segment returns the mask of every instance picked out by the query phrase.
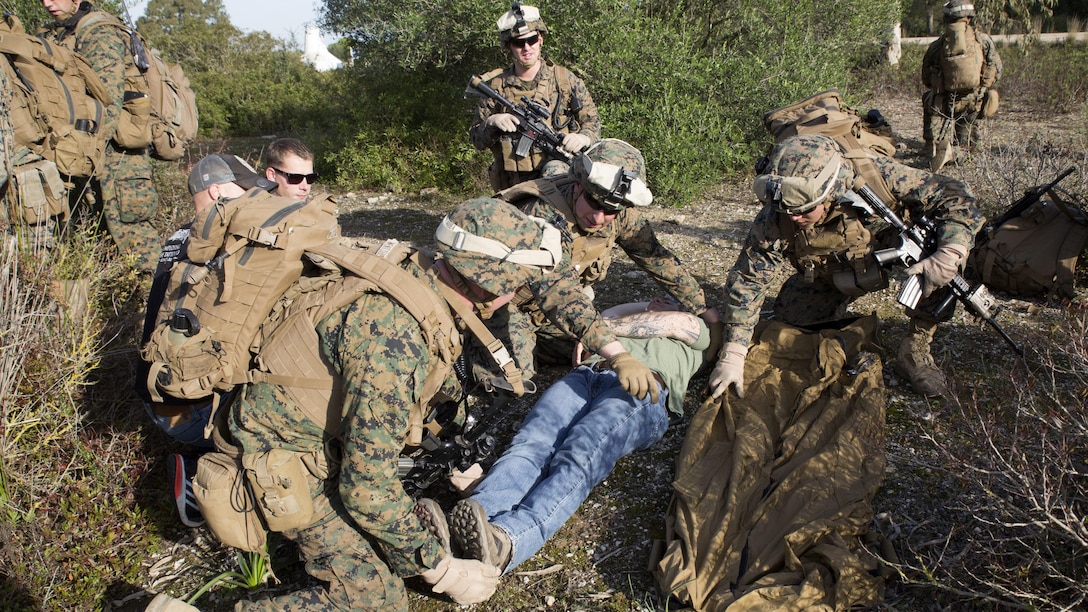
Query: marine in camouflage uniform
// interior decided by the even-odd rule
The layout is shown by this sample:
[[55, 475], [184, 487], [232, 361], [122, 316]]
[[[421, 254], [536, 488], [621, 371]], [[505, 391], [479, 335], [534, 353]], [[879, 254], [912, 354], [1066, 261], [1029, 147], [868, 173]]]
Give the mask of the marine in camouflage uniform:
[[[398, 478], [398, 456], [405, 443], [412, 407], [421, 400], [424, 382], [437, 360], [425, 341], [419, 322], [395, 300], [383, 293], [367, 293], [323, 319], [316, 326], [320, 353], [338, 381], [342, 401], [337, 426], [325, 427], [306, 418], [282, 386], [264, 382], [245, 385], [229, 416], [229, 430], [246, 457], [279, 448], [317, 459], [307, 476], [315, 507], [312, 523], [283, 534], [300, 545], [309, 574], [328, 584], [259, 602], [239, 604], [238, 609], [297, 610], [323, 608], [362, 610], [407, 610], [408, 602], [402, 577], [420, 575], [439, 592], [446, 592], [459, 603], [482, 601], [492, 594], [497, 583], [498, 572], [475, 561], [455, 559], [421, 523]], [[406, 260], [402, 267], [442, 296], [454, 311], [453, 300], [465, 303], [482, 315], [506, 304], [517, 287], [540, 279], [561, 262], [558, 231], [497, 200], [482, 198], [463, 203], [447, 216], [436, 234], [439, 258], [431, 264]], [[652, 372], [623, 353], [611, 356], [618, 375], [645, 376], [644, 385], [654, 381]], [[440, 395], [458, 399], [464, 393], [452, 372], [443, 383]]]
[[[536, 7], [515, 5], [497, 21], [500, 34], [500, 42], [515, 61], [510, 67], [491, 71], [481, 76], [482, 80], [511, 102], [521, 105], [523, 95], [550, 110], [549, 126], [557, 133], [565, 135], [562, 148], [573, 154], [600, 138], [601, 124], [596, 107], [583, 81], [566, 68], [542, 59], [543, 36], [548, 31]], [[569, 167], [561, 160], [553, 159], [534, 146], [526, 157], [519, 157], [516, 153], [518, 138], [516, 131], [517, 119], [504, 111], [498, 103], [488, 98], [481, 98], [469, 130], [471, 143], [479, 150], [490, 149], [495, 158], [488, 172], [492, 188], [497, 191], [524, 181], [544, 176], [564, 175]]]
[[[110, 141], [105, 152], [103, 169], [86, 184], [72, 190], [72, 197], [90, 199], [96, 212], [100, 211], [107, 230], [121, 252], [135, 256], [140, 269], [153, 272], [161, 240], [158, 230], [151, 224], [158, 207], [158, 195], [153, 185], [149, 149], [125, 149]], [[77, 3], [73, 0], [42, 0], [56, 21], [45, 33], [55, 42], [80, 53], [88, 62], [106, 87], [112, 102], [106, 109], [103, 129], [109, 136], [116, 132], [122, 110], [124, 95], [124, 77], [129, 49], [128, 37], [116, 27], [101, 27], [79, 28], [79, 23], [89, 12], [97, 10], [90, 2]], [[74, 212], [77, 203], [72, 202]]]
[[[652, 195], [646, 185], [645, 161], [638, 149], [621, 140], [603, 139], [575, 157], [571, 170], [566, 176], [540, 179], [524, 183], [499, 193], [496, 197], [509, 201], [528, 214], [550, 220], [565, 231], [564, 249], [574, 268], [578, 287], [587, 299], [575, 302], [592, 304], [593, 284], [605, 278], [612, 259], [612, 246], [619, 246], [635, 264], [650, 274], [686, 310], [712, 322], [718, 319], [717, 310], [708, 308], [703, 290], [674, 254], [658, 240], [649, 222], [637, 208], [652, 202]], [[572, 334], [550, 323], [547, 309], [560, 279], [553, 276], [521, 291], [502, 323], [519, 331], [511, 341], [523, 369], [532, 372], [533, 355], [542, 363], [569, 365], [578, 334]], [[586, 308], [579, 315], [573, 305], [565, 308], [570, 316], [591, 317], [597, 313]]]
[[[711, 378], [712, 393], [717, 397], [732, 383], [743, 394], [743, 364], [765, 297], [780, 269], [788, 263], [795, 269], [773, 302], [774, 318], [796, 325], [811, 325], [843, 318], [850, 303], [861, 295], [888, 287], [888, 277], [874, 259], [872, 250], [894, 245], [879, 243], [886, 233], [873, 233], [860, 212], [841, 199], [855, 179], [855, 170], [832, 139], [825, 136], [805, 135], [787, 139], [774, 148], [765, 173], [756, 178], [753, 189], [765, 205], [756, 217], [737, 260], [727, 278], [727, 303], [723, 318], [726, 328], [719, 364]], [[923, 215], [934, 222], [938, 230], [938, 251], [906, 271], [923, 274], [926, 296], [915, 310], [909, 311], [909, 334], [900, 347], [895, 367], [922, 395], [938, 395], [946, 392], [946, 380], [933, 361], [929, 348], [938, 320], [926, 313], [947, 295], [947, 284], [961, 267], [984, 220], [967, 185], [957, 180], [906, 166], [878, 155], [870, 158], [896, 200], [887, 204], [909, 224]]]
[[[973, 24], [975, 9], [969, 0], [951, 0], [943, 5], [943, 20], [945, 24], [966, 22], [966, 36], [973, 38], [982, 46], [982, 61], [979, 87], [967, 93], [952, 93], [945, 90], [940, 57], [944, 54], [946, 33], [929, 45], [923, 58], [920, 78], [927, 90], [923, 95], [923, 135], [926, 153], [935, 160], [931, 168], [936, 172], [954, 155], [951, 147], [943, 155], [938, 150], [937, 141], [946, 139], [950, 146], [959, 146], [970, 152], [979, 142], [979, 124], [987, 91], [995, 87], [1002, 73], [1002, 62], [995, 43], [989, 35], [976, 30]], [[946, 121], [952, 122], [951, 134], [941, 134], [946, 128]]]

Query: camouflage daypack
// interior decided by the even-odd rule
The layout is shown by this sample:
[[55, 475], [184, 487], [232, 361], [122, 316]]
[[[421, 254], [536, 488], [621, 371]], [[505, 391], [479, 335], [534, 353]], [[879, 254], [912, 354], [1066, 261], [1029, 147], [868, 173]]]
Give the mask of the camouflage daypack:
[[[804, 100], [766, 112], [762, 119], [764, 127], [773, 135], [775, 144], [798, 134], [818, 134], [830, 137], [840, 146], [844, 157], [850, 160], [855, 170], [885, 202], [892, 202], [896, 199], [891, 194], [883, 178], [869, 158], [869, 154], [892, 158], [896, 151], [896, 143], [890, 126], [878, 110], [872, 109], [864, 116], [844, 104], [839, 89], [824, 90]], [[757, 163], [757, 173], [762, 171]], [[765, 163], [765, 156], [759, 163]]]
[[101, 10], [95, 10], [86, 14], [78, 23], [76, 32], [103, 25], [119, 29], [128, 41], [128, 53], [126, 57], [125, 88], [121, 119], [113, 139], [120, 146], [126, 148], [141, 148], [151, 146], [151, 156], [166, 161], [175, 161], [182, 157], [187, 146], [198, 133], [198, 114], [195, 95], [179, 64], [165, 62], [158, 51], [152, 48], [137, 30], [126, 25], [114, 15]]
[[102, 159], [106, 143], [101, 128], [110, 98], [100, 79], [82, 57], [70, 50], [25, 32], [21, 23], [14, 15], [7, 14], [0, 22], [0, 51], [3, 55], [0, 67], [7, 75], [13, 94], [11, 113], [16, 143], [55, 163], [61, 174], [73, 177], [93, 176]]

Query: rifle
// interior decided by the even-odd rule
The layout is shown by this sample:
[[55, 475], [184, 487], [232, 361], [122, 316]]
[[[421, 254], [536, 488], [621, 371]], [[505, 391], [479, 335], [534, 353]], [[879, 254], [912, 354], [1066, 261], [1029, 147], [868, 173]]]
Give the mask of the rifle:
[[1040, 200], [1042, 196], [1051, 190], [1061, 181], [1075, 170], [1076, 166], [1070, 166], [1049, 183], [1031, 188], [1025, 191], [1024, 195], [1013, 204], [1007, 211], [992, 222], [986, 225], [976, 238], [977, 239], [987, 236], [995, 229], [1011, 219], [1018, 217], [1029, 207]]
[[473, 76], [470, 80], [469, 89], [465, 92], [490, 98], [501, 105], [506, 112], [515, 116], [519, 121], [517, 133], [521, 135], [514, 153], [518, 158], [525, 158], [534, 144], [548, 154], [570, 164], [573, 157], [561, 148], [563, 136], [550, 128], [546, 122], [550, 118], [551, 114], [546, 107], [526, 96], [522, 96], [523, 105], [514, 104], [488, 85], [478, 76]]
[[496, 440], [489, 432], [490, 422], [499, 411], [516, 396], [508, 393], [497, 392], [485, 414], [477, 418], [469, 412], [462, 426], [447, 423], [443, 431], [436, 434], [428, 430], [418, 449], [399, 458], [398, 471], [405, 491], [413, 498], [442, 479], [449, 477], [454, 469], [464, 470], [476, 463], [483, 463], [495, 458]]
[[[898, 215], [866, 184], [855, 190], [847, 192], [847, 198], [852, 205], [870, 214], [877, 214], [899, 231], [900, 247], [884, 249], [873, 252], [877, 262], [882, 266], [897, 262], [909, 267], [936, 251], [936, 225], [923, 215], [913, 227], [908, 227]], [[973, 286], [957, 272], [949, 284], [951, 293], [936, 309], [933, 314], [938, 317], [955, 300], [959, 300], [969, 312], [983, 320], [1001, 335], [1006, 342], [1020, 357], [1024, 357], [1024, 350], [996, 323], [997, 301], [982, 283]], [[923, 293], [921, 275], [914, 274], [905, 280], [897, 297], [898, 302], [911, 309], [915, 308]]]

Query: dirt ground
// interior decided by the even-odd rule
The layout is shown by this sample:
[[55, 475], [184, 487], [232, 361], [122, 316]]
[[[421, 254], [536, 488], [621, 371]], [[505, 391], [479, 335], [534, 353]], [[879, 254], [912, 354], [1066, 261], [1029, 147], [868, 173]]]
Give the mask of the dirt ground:
[[[647, 567], [654, 540], [662, 536], [664, 512], [669, 501], [672, 466], [690, 416], [701, 402], [706, 377], [694, 381], [685, 405], [688, 417], [653, 448], [624, 459], [610, 478], [596, 489], [577, 514], [538, 555], [502, 581], [498, 594], [480, 610], [664, 610]], [[888, 391], [887, 476], [873, 506], [887, 532], [906, 533], [942, 520], [945, 489], [953, 480], [931, 468], [940, 463], [934, 445], [920, 442], [955, 427], [958, 400], [926, 400], [914, 395], [887, 367], [884, 380]], [[1082, 169], [1068, 181], [1084, 193], [1085, 152], [1083, 127], [1076, 116], [1041, 117], [1012, 103], [986, 126], [984, 151], [966, 162], [945, 172], [964, 179], [979, 193], [984, 209], [995, 210], [1008, 205], [1025, 187], [1053, 178], [1055, 168], [1075, 163]], [[749, 189], [750, 177], [721, 184], [695, 203], [679, 209], [661, 201], [646, 210], [661, 241], [674, 251], [703, 285], [712, 304], [721, 304], [723, 284], [757, 209]], [[400, 239], [426, 246], [441, 217], [456, 202], [434, 190], [412, 195], [343, 193], [341, 215], [345, 235]], [[1017, 368], [1014, 357], [991, 330], [960, 317], [943, 331], [934, 346], [935, 356], [950, 378], [957, 395], [966, 394], [989, 378], [1007, 376]], [[597, 304], [601, 309], [617, 303], [647, 299], [660, 292], [654, 282], [619, 252], [607, 279], [597, 287]], [[886, 115], [903, 147], [897, 158], [911, 165], [926, 165], [916, 153], [921, 144], [921, 109], [917, 99], [891, 96], [870, 101]], [[907, 324], [891, 290], [861, 299], [853, 309], [860, 313], [877, 311], [885, 322], [879, 341], [884, 348], [884, 362], [890, 363]], [[1015, 338], [1026, 326], [1046, 324], [1056, 313], [1050, 305], [1006, 299], [999, 320]], [[889, 582], [884, 610], [950, 609], [932, 590]], [[532, 402], [530, 397], [513, 403], [495, 428], [502, 446]], [[412, 594], [412, 611], [452, 610], [458, 607], [420, 594]], [[293, 588], [306, 579], [298, 563], [277, 571], [285, 584], [270, 590]], [[564, 373], [558, 369], [543, 369], [537, 383], [543, 385]], [[448, 507], [455, 499], [445, 491], [432, 494]], [[206, 547], [202, 534], [182, 546]], [[231, 597], [212, 596], [225, 607]]]

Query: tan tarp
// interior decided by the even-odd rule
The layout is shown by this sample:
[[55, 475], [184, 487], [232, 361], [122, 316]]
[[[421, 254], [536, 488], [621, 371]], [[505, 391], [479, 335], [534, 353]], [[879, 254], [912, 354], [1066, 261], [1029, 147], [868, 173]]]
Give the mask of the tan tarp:
[[845, 610], [853, 606], [871, 606], [882, 601], [884, 585], [877, 560], [861, 548], [872, 521], [871, 501], [884, 473], [885, 396], [880, 358], [866, 350], [878, 324], [874, 315], [851, 321], [844, 328], [809, 333], [775, 322], [762, 330], [746, 361], [746, 398], [708, 401], [696, 412], [679, 456], [674, 491], [667, 518], [665, 554], [653, 570], [660, 588], [696, 610], [725, 611]]

